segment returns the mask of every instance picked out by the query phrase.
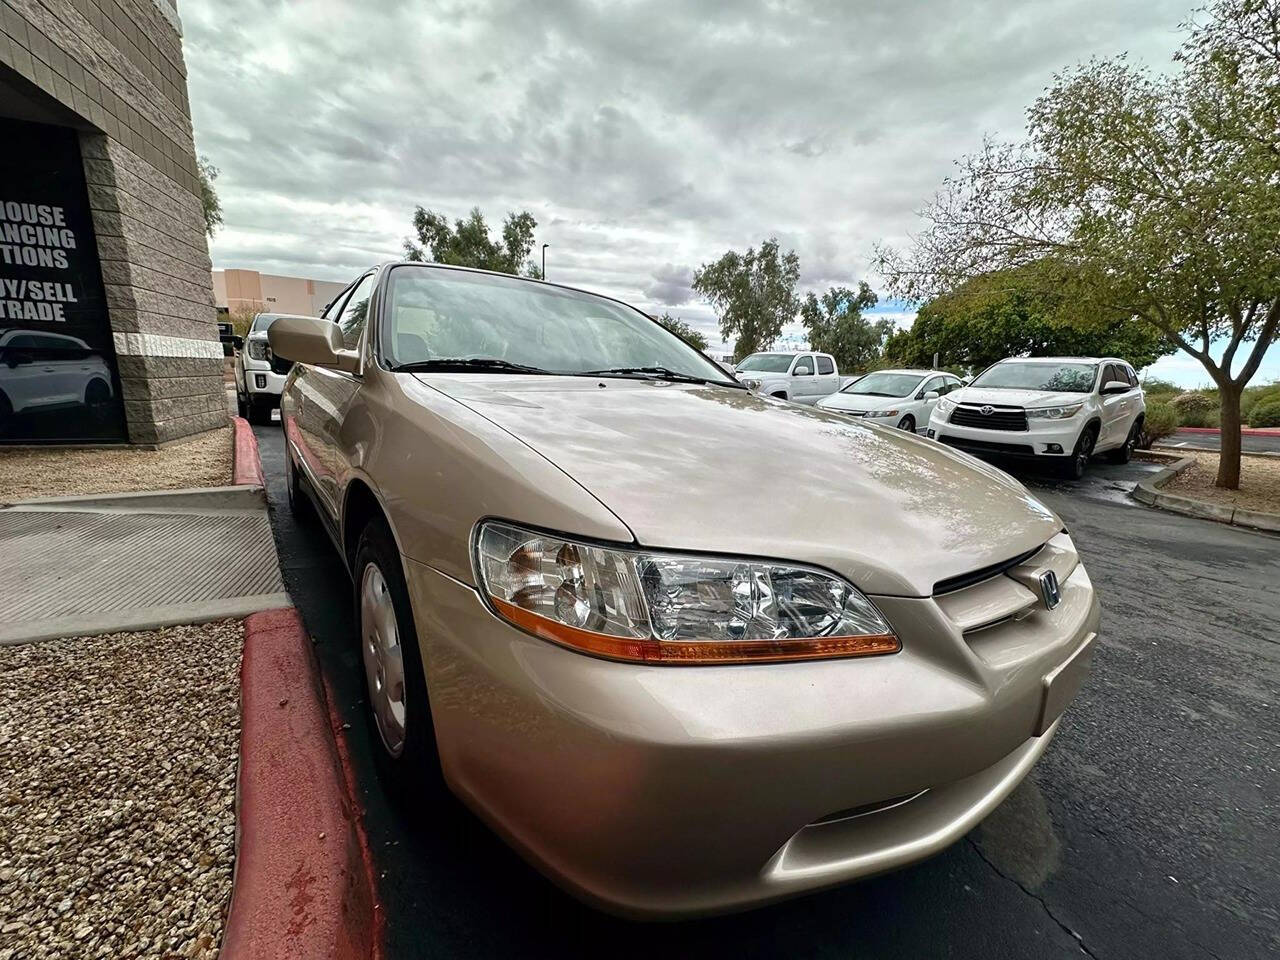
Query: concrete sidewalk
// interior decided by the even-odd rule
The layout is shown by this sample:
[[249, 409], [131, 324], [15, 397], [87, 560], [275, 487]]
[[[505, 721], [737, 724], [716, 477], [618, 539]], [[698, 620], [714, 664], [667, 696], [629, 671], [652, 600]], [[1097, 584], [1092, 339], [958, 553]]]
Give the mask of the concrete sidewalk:
[[0, 644], [76, 635], [147, 629], [181, 623], [196, 623], [287, 606], [261, 487], [242, 486], [25, 501], [0, 507]]

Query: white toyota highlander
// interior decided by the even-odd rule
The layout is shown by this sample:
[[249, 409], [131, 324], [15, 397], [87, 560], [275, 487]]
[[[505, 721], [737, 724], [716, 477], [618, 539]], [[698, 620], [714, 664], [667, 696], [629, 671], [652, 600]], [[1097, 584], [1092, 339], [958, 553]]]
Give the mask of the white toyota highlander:
[[1145, 413], [1144, 394], [1134, 369], [1123, 360], [1112, 358], [1013, 358], [1000, 361], [979, 374], [968, 386], [939, 399], [930, 417], [927, 436], [974, 454], [1053, 460], [1069, 478], [1080, 478], [1092, 454], [1108, 452], [1116, 462], [1127, 462], [1137, 443]]

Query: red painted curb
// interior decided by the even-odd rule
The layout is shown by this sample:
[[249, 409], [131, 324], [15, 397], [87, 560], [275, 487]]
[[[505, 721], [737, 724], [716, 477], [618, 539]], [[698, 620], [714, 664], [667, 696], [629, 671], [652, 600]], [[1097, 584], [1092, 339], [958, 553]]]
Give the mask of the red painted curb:
[[[1241, 435], [1262, 436], [1280, 436], [1280, 428], [1257, 428], [1241, 427]], [[1220, 434], [1220, 428], [1194, 427], [1179, 427], [1177, 432], [1213, 434]]]
[[372, 868], [358, 814], [348, 792], [313, 651], [297, 611], [291, 608], [254, 614], [244, 621], [245, 640], [241, 672], [242, 721], [237, 814], [237, 850], [232, 899], [220, 956], [225, 960], [368, 960], [378, 955]]
[[234, 439], [233, 462], [233, 485], [246, 485], [265, 486], [264, 478], [256, 438], [249, 423], [242, 417], [233, 417]]

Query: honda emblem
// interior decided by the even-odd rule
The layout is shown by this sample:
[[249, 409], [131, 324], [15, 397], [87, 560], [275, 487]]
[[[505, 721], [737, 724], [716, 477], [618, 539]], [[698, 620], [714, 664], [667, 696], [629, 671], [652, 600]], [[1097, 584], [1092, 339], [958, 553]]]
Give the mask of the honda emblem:
[[1060, 603], [1061, 597], [1059, 583], [1055, 572], [1050, 570], [1040, 574], [1038, 578], [1042, 595], [1046, 609], [1052, 610]]

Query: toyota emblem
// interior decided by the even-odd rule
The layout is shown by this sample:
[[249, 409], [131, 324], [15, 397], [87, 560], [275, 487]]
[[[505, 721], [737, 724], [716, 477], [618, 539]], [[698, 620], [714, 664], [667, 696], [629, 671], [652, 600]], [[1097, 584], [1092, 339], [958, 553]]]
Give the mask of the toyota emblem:
[[980, 413], [985, 416], [990, 416], [994, 412], [994, 408], [989, 405], [985, 405], [980, 408]]

